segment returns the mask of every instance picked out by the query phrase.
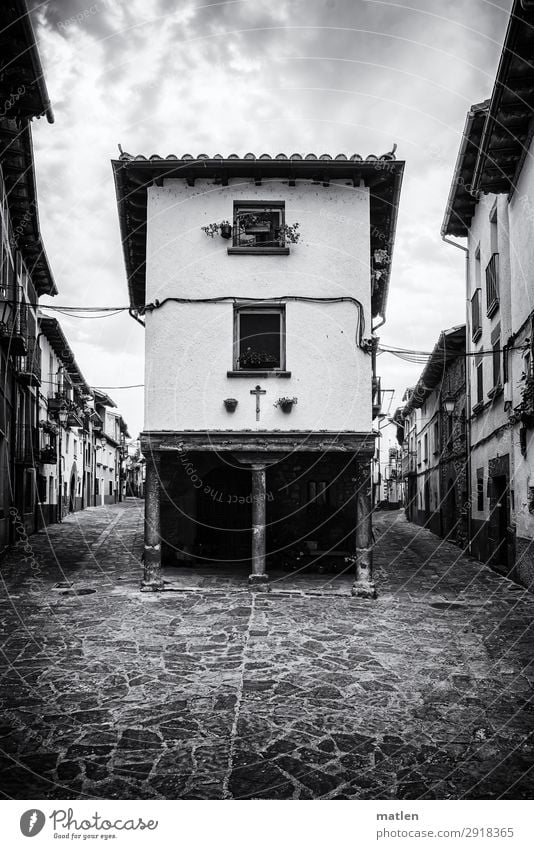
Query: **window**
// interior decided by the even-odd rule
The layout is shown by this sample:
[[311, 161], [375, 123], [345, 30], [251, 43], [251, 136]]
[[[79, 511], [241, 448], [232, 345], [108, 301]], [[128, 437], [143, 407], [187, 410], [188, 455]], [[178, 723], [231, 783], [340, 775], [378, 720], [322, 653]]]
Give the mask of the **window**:
[[484, 474], [483, 469], [477, 469], [477, 485], [476, 489], [477, 495], [477, 509], [480, 513], [484, 508]]
[[440, 449], [439, 440], [439, 423], [436, 421], [434, 424], [434, 454], [438, 454]]
[[493, 387], [494, 389], [500, 385], [502, 381], [501, 362], [501, 340], [500, 333], [501, 335], [500, 322], [493, 330], [491, 334], [492, 356], [493, 378]]
[[497, 203], [496, 201], [490, 214], [490, 236], [491, 258], [486, 268], [486, 285], [487, 315], [492, 316], [497, 310], [499, 306], [499, 269], [498, 262], [499, 258], [498, 249], [498, 231], [497, 208]]
[[235, 319], [234, 368], [240, 370], [260, 369], [265, 370], [280, 370], [285, 368], [285, 307], [280, 306], [251, 308], [247, 307], [235, 308]]
[[109, 481], [109, 495], [112, 496], [113, 494], [113, 482], [111, 481]]
[[471, 300], [471, 324], [472, 340], [476, 341], [480, 338], [482, 331], [481, 321], [480, 300], [481, 291], [479, 287], [475, 291]]
[[428, 457], [428, 436], [426, 433], [424, 436], [424, 449], [423, 458], [425, 462], [427, 461]]
[[484, 398], [483, 383], [483, 362], [482, 355], [478, 355], [475, 359], [476, 376], [477, 392], [477, 403], [482, 403]]
[[422, 441], [418, 440], [417, 445], [417, 464], [420, 465], [421, 463], [421, 442]]
[[267, 252], [288, 253], [283, 232], [285, 221], [285, 201], [275, 202], [235, 201], [234, 206], [233, 237], [233, 247], [229, 251], [249, 250]]
[[492, 347], [493, 352], [492, 356], [493, 364], [493, 386], [496, 387], [501, 383], [501, 362], [500, 339], [498, 338]]
[[309, 504], [327, 504], [327, 481], [308, 481], [308, 500]]

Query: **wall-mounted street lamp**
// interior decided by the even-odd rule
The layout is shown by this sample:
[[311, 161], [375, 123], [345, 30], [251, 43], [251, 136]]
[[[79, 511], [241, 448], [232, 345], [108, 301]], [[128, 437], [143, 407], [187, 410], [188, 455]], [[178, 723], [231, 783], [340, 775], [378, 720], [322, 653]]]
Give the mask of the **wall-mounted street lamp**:
[[448, 415], [453, 415], [455, 408], [455, 399], [451, 396], [445, 396], [443, 399], [443, 405], [445, 410]]
[[59, 409], [58, 414], [58, 421], [59, 421], [61, 425], [65, 426], [67, 422], [68, 418], [68, 413], [67, 408], [63, 407]]
[[102, 437], [100, 441], [102, 449], [105, 449], [107, 446], [107, 441], [105, 437]]

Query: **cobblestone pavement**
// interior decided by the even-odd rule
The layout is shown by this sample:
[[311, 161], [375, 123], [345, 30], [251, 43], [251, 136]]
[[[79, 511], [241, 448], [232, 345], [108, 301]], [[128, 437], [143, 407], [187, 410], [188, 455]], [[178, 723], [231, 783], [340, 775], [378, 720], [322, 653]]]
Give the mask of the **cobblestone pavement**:
[[88, 509], [30, 538], [26, 552], [12, 552], [2, 565], [0, 611], [3, 636], [2, 655], [0, 789], [6, 798], [337, 798], [532, 798], [534, 794], [534, 664], [534, 597], [424, 530], [408, 525], [401, 512], [376, 515], [378, 601], [351, 599], [349, 575], [275, 575], [271, 594], [250, 595], [244, 584], [246, 573], [170, 569], [164, 594], [139, 593], [142, 503], [133, 499], [113, 507]]

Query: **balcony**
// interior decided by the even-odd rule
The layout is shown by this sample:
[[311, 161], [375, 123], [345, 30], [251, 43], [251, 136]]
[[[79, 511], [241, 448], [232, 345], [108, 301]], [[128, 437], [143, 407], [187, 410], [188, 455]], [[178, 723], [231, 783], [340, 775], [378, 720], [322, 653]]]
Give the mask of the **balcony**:
[[51, 446], [48, 446], [40, 450], [39, 460], [41, 464], [50, 464], [55, 465], [57, 462], [57, 449]]
[[380, 377], [374, 376], [372, 380], [372, 418], [373, 420], [380, 414], [381, 410], [381, 381]]
[[41, 384], [41, 351], [37, 342], [36, 338], [29, 338], [26, 340], [27, 348], [27, 355], [17, 357], [16, 369], [18, 382], [27, 386], [34, 386], [39, 387]]
[[4, 305], [4, 312], [0, 326], [0, 342], [7, 352], [15, 356], [24, 357], [28, 354], [28, 310], [26, 304], [16, 303], [17, 304]]
[[499, 254], [494, 253], [491, 258], [486, 268], [485, 274], [486, 280], [486, 290], [487, 316], [490, 317], [496, 312], [499, 307]]
[[475, 342], [479, 339], [482, 333], [481, 314], [481, 289], [476, 289], [471, 300], [471, 323], [472, 341]]
[[39, 459], [38, 432], [36, 428], [27, 425], [23, 426], [19, 425], [17, 428], [15, 451], [15, 462], [29, 466], [33, 466], [35, 462]]

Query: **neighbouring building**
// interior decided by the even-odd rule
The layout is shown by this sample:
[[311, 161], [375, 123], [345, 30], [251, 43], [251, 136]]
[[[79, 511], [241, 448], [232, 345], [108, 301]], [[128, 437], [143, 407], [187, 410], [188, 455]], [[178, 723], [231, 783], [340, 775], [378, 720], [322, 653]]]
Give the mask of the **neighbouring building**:
[[515, 0], [491, 99], [472, 107], [468, 113], [444, 220], [442, 236], [467, 238], [467, 349], [468, 359], [467, 382], [470, 457], [471, 553], [530, 588], [534, 583], [534, 383], [533, 358], [534, 188], [533, 146], [534, 90], [534, 8], [527, 0]]
[[96, 431], [99, 442], [96, 446], [96, 462], [95, 501], [96, 505], [112, 504], [123, 500], [125, 496], [125, 472], [127, 452], [126, 441], [129, 436], [127, 426], [112, 399], [104, 392], [94, 389], [94, 403], [101, 422], [100, 426]]
[[127, 453], [125, 465], [126, 497], [133, 497], [144, 498], [145, 470], [145, 460], [141, 452], [139, 438], [131, 441], [127, 444]]
[[31, 128], [32, 119], [44, 116], [52, 123], [53, 117], [34, 36], [25, 3], [20, 0], [11, 0], [0, 6], [0, 30], [2, 34], [2, 57], [0, 65], [0, 437], [0, 551], [21, 534], [34, 532], [38, 524], [37, 495], [38, 414], [40, 377], [40, 351], [37, 338], [37, 301], [42, 294], [55, 295], [57, 291], [43, 246], [39, 227]]
[[355, 595], [372, 596], [371, 462], [374, 452], [373, 416], [380, 410], [372, 319], [384, 318], [403, 167], [393, 153], [380, 157], [295, 155], [228, 157], [132, 156], [123, 152], [113, 165], [132, 316], [146, 324], [145, 428], [140, 445], [146, 462], [144, 590], [162, 590], [161, 563], [251, 562], [249, 583], [259, 589], [268, 585], [266, 560], [273, 569], [292, 551], [306, 545], [320, 560], [349, 557], [356, 565]]
[[384, 467], [384, 476], [383, 507], [394, 510], [399, 509], [404, 503], [404, 484], [402, 476], [402, 453], [401, 449], [394, 446], [388, 449], [388, 454], [387, 461]]
[[94, 427], [100, 422], [93, 405], [93, 394], [77, 364], [72, 350], [58, 321], [53, 318], [39, 316], [39, 340], [41, 352], [41, 388], [39, 394], [39, 420], [40, 440], [37, 461], [38, 496], [41, 525], [60, 521], [64, 515], [94, 505], [94, 478], [95, 460]]
[[405, 406], [396, 411], [397, 438], [402, 448], [402, 459], [396, 465], [405, 481], [405, 504], [408, 519], [463, 547], [467, 546], [469, 509], [467, 479], [466, 408], [466, 386], [465, 371], [466, 325], [443, 331], [415, 387], [407, 390], [404, 396]]

